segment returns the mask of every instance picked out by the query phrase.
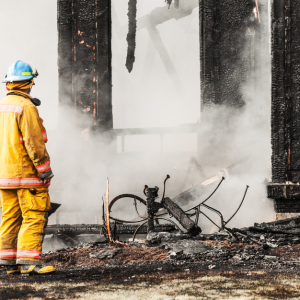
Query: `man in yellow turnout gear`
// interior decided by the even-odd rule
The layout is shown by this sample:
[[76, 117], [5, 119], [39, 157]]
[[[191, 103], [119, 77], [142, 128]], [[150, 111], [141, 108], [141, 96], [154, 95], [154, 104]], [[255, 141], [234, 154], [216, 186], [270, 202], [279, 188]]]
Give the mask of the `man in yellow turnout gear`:
[[46, 149], [47, 135], [36, 106], [40, 104], [39, 100], [33, 98], [29, 95], [35, 78], [38, 74], [30, 65], [21, 61], [18, 61], [11, 65], [4, 81], [8, 90], [7, 97], [0, 101], [0, 191], [1, 195], [0, 208], [2, 205], [2, 220], [0, 228], [0, 265], [7, 266], [7, 274], [30, 273], [43, 274], [55, 271], [54, 267], [43, 267], [41, 264], [42, 244], [44, 228], [47, 224], [48, 212], [51, 208], [48, 188], [53, 175], [50, 165], [50, 158]]

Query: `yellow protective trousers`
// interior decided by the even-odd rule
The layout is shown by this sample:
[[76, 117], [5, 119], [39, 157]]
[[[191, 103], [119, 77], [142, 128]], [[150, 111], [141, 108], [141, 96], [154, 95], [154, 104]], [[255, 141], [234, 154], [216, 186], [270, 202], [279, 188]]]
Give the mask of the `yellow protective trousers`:
[[47, 211], [51, 210], [51, 205], [48, 192], [48, 188], [37, 188], [33, 189], [0, 189], [1, 196], [2, 214], [2, 220], [0, 228], [0, 265], [28, 264], [41, 265], [42, 244], [44, 229], [47, 224], [48, 215]]

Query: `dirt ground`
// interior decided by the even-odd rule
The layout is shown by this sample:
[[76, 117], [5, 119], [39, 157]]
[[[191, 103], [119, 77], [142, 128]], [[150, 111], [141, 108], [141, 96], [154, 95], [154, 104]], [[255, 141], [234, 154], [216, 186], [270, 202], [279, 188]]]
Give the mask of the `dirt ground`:
[[[112, 258], [101, 259], [90, 257], [90, 253], [98, 252], [104, 248], [91, 247], [68, 249], [44, 255], [43, 260], [45, 265], [54, 265], [58, 271], [51, 275], [15, 276], [7, 276], [4, 268], [0, 268], [0, 300], [17, 299], [122, 299], [130, 300], [137, 299], [223, 299], [300, 299], [300, 266], [297, 262], [290, 264], [282, 264], [276, 261], [266, 264], [264, 260], [256, 262], [244, 261], [237, 262], [233, 260], [221, 261], [210, 260], [204, 261], [176, 261], [168, 259], [168, 251], [163, 249], [142, 247], [121, 247], [118, 253]], [[300, 245], [280, 247], [266, 251], [266, 255], [278, 256], [287, 260], [299, 260]], [[211, 244], [221, 246], [225, 248], [237, 248], [242, 249], [250, 245], [240, 243], [234, 244], [226, 242], [208, 242]], [[104, 249], [112, 249], [117, 246]]]
[[17, 284], [8, 282], [0, 282], [0, 300], [27, 299], [46, 299], [119, 299], [133, 300], [138, 299], [168, 300], [203, 299], [300, 299], [300, 276], [296, 274], [272, 274], [262, 271], [242, 272], [244, 271], [226, 272], [182, 269], [181, 271], [166, 273], [162, 270], [158, 270], [149, 274], [144, 274], [116, 277], [108, 274], [104, 277], [98, 279], [94, 276], [87, 281], [83, 278], [59, 280], [49, 280], [42, 282], [32, 279], [28, 282], [25, 278]]

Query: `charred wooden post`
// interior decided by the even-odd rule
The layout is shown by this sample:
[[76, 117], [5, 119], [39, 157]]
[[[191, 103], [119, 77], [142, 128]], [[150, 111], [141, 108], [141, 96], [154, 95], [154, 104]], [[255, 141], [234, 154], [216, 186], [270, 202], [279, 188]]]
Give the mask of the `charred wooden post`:
[[[246, 84], [253, 92], [251, 99], [252, 103], [246, 107], [260, 105], [256, 99], [260, 92], [259, 83], [261, 80], [261, 52], [268, 52], [268, 47], [266, 43], [262, 43], [263, 27], [264, 27], [260, 21], [259, 11], [263, 10], [267, 10], [267, 0], [259, 1], [259, 5], [256, 0], [230, 0], [226, 1], [214, 0], [199, 0], [200, 26], [200, 53], [201, 69], [200, 73], [201, 85], [201, 109], [202, 113], [201, 118], [203, 123], [210, 124], [213, 126], [214, 136], [207, 132], [200, 131], [198, 139], [199, 149], [203, 149], [199, 155], [205, 155], [209, 153], [208, 157], [214, 157], [222, 148], [224, 141], [230, 133], [235, 131], [235, 119], [245, 110], [247, 99], [245, 99], [244, 90]], [[204, 149], [201, 145], [203, 138], [210, 139], [206, 144], [210, 145], [209, 149]], [[212, 153], [213, 148], [216, 152]], [[209, 129], [211, 132], [211, 125]]]
[[161, 208], [161, 207], [160, 203], [156, 202], [155, 201], [155, 200], [158, 196], [158, 192], [159, 188], [158, 187], [152, 188], [148, 188], [147, 184], [144, 189], [144, 194], [146, 195], [147, 199], [147, 205], [148, 225], [148, 233], [154, 231], [154, 216], [157, 211], [158, 213], [159, 208]]
[[112, 104], [111, 97], [112, 93], [111, 70], [111, 0], [99, 0], [95, 1], [79, 0], [58, 0], [58, 57], [59, 79], [59, 100], [61, 104], [72, 106], [77, 113], [87, 114], [91, 116], [91, 122], [90, 127], [96, 128], [105, 131], [112, 129]]
[[256, 7], [256, 1], [250, 0], [232, 0], [228, 1], [212, 0], [200, 0], [200, 42], [201, 78], [202, 108], [204, 111], [208, 109], [213, 105], [225, 105], [237, 108], [244, 106], [245, 102], [241, 89], [253, 64], [253, 52], [245, 56], [244, 49], [251, 49], [252, 38], [248, 38], [251, 32], [255, 37], [255, 30], [259, 25], [257, 16], [253, 11]]
[[274, 199], [276, 213], [300, 213], [300, 188], [299, 184], [300, 180], [300, 93], [298, 79], [300, 75], [300, 38], [299, 34], [300, 22], [299, 14], [300, 12], [300, 5], [299, 1], [293, 0], [274, 0], [272, 4], [272, 95], [271, 128], [272, 150], [272, 183], [268, 187], [268, 197]]

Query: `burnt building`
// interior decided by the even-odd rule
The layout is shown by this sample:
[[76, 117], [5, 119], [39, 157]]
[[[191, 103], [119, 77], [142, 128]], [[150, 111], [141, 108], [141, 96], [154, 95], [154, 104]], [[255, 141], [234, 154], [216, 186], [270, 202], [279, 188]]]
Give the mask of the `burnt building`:
[[[269, 52], [268, 1], [246, 0], [199, 0], [201, 83], [201, 100], [202, 119], [205, 124], [214, 121], [212, 128], [219, 134], [219, 139], [211, 140], [216, 150], [222, 149], [223, 140], [234, 119], [232, 115], [220, 114], [220, 107], [230, 108], [237, 115], [244, 110], [247, 103], [243, 93], [245, 82], [253, 92], [252, 96], [254, 114], [260, 117], [261, 103], [255, 102], [262, 89], [262, 74], [264, 65], [264, 54]], [[78, 112], [92, 116], [93, 127], [105, 131], [113, 130], [112, 106], [111, 47], [111, 0], [58, 0], [58, 21], [59, 43], [58, 47], [59, 59], [59, 93], [60, 103], [70, 105]], [[300, 138], [298, 114], [300, 110], [298, 80], [300, 70], [298, 61], [300, 37], [298, 33], [298, 14], [300, 6], [296, 0], [273, 0], [271, 6], [272, 63], [271, 120], [272, 160], [272, 183], [268, 185], [268, 197], [275, 199], [275, 212], [300, 212]], [[180, 0], [175, 3], [177, 9], [189, 2], [189, 0]], [[195, 128], [199, 135], [198, 142], [205, 136], [209, 138], [201, 129]], [[136, 5], [136, 1], [131, 1], [132, 5]], [[154, 28], [150, 33], [156, 33]], [[211, 147], [208, 152], [212, 152]]]

